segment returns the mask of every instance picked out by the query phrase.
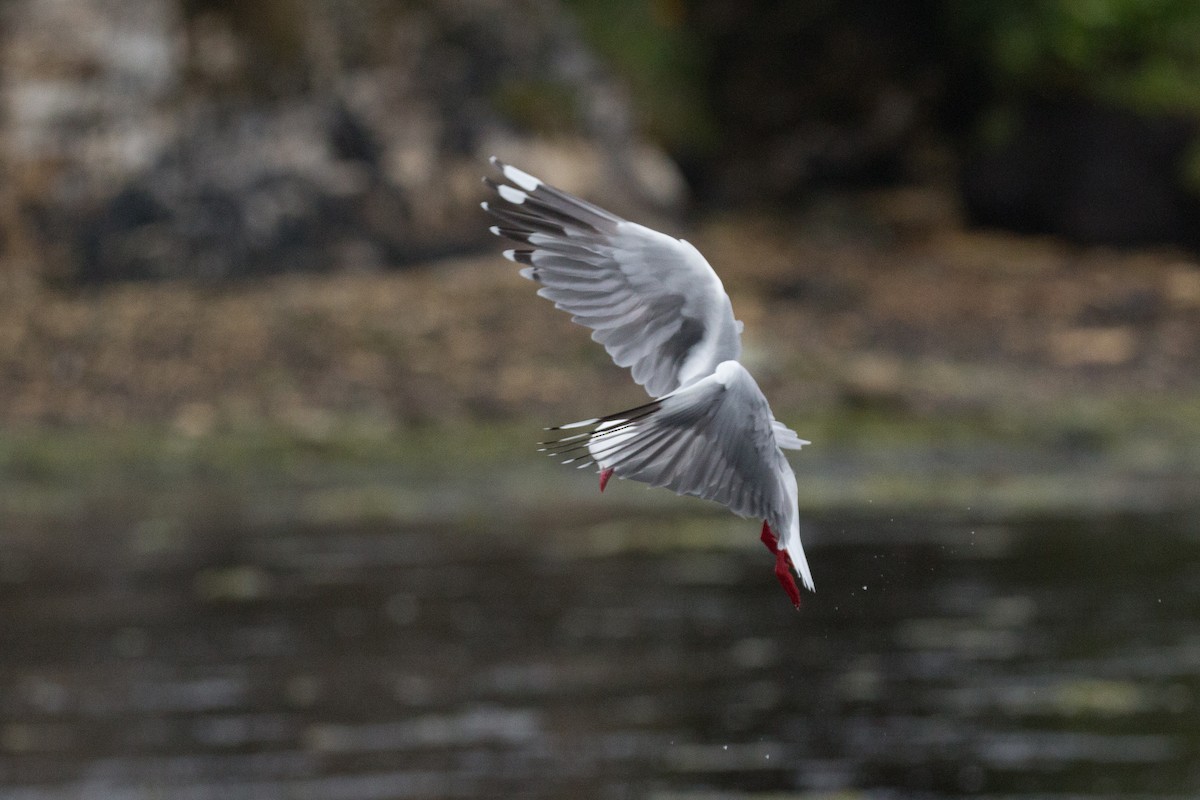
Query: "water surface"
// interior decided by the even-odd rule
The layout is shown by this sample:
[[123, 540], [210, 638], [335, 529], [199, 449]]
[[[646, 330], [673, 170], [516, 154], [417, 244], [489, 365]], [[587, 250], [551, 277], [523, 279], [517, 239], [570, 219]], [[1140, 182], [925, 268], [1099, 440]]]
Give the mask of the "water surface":
[[780, 797], [1193, 797], [1200, 795], [1200, 538], [1189, 515], [983, 522], [951, 517], [827, 517], [809, 520], [810, 556], [819, 589], [796, 613], [772, 577], [772, 558], [756, 543], [754, 524], [716, 515], [605, 519], [568, 529], [540, 522], [505, 535], [393, 526], [160, 529], [151, 521], [127, 530], [1, 531], [6, 551], [0, 574], [0, 800], [200, 798], [651, 798], [655, 800]]

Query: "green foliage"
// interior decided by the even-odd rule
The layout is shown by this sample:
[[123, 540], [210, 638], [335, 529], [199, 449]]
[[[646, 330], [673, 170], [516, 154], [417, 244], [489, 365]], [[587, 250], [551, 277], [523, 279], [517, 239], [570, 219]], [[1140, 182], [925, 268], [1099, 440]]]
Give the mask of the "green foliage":
[[586, 39], [629, 86], [638, 115], [649, 134], [676, 152], [704, 152], [716, 142], [716, 125], [709, 115], [704, 95], [705, 58], [698, 38], [686, 26], [685, 3], [676, 0], [564, 0], [579, 21]]
[[1181, 160], [1180, 169], [1183, 187], [1200, 197], [1200, 139], [1193, 141]]
[[944, 14], [952, 37], [961, 50], [982, 61], [981, 67], [1002, 92], [1060, 92], [1086, 96], [1142, 111], [1200, 113], [1200, 4], [1192, 0], [994, 0], [967, 2], [944, 0]]

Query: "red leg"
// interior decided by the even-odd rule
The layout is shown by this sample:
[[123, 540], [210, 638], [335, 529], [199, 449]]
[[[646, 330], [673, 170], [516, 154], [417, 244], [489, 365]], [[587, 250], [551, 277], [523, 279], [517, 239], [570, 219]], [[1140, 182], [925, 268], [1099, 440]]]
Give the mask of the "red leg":
[[599, 483], [600, 491], [603, 492], [608, 482], [614, 471], [612, 468], [602, 469], [600, 474]]
[[772, 554], [777, 553], [777, 539], [771, 530], [767, 521], [764, 519], [760, 538], [763, 543]]

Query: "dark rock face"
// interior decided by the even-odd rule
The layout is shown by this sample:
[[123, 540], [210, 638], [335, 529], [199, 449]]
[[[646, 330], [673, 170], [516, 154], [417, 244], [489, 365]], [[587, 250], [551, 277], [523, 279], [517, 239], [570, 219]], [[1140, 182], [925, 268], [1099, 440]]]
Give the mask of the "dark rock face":
[[[0, 120], [0, 167], [17, 178], [13, 200], [50, 278], [73, 283], [178, 277], [211, 280], [293, 271], [398, 266], [479, 245], [487, 234], [477, 209], [484, 156], [530, 152], [536, 137], [498, 112], [493, 101], [505, 84], [557, 80], [583, 100], [575, 141], [596, 159], [635, 142], [622, 94], [585, 49], [557, 5], [533, 2], [500, 5], [489, 0], [330, 4], [314, 0], [265, 0], [249, 15], [242, 4], [210, 0], [13, 0], [0, 8], [0, 80], [5, 105]], [[610, 110], [593, 114], [588, 102]]]
[[1183, 184], [1183, 160], [1200, 135], [1200, 127], [1194, 119], [1145, 117], [1084, 101], [1031, 101], [1023, 110], [1015, 132], [1003, 147], [969, 158], [964, 167], [962, 186], [966, 209], [974, 222], [1032, 233], [1058, 234], [1085, 243], [1128, 245], [1171, 242], [1200, 246], [1200, 195], [1190, 193]]
[[[75, 279], [87, 282], [184, 276], [205, 280], [293, 271], [320, 271], [345, 267], [368, 268], [405, 263], [453, 247], [457, 232], [450, 223], [417, 225], [403, 186], [391, 181], [382, 168], [373, 138], [362, 123], [343, 108], [327, 113], [316, 104], [305, 103], [270, 111], [243, 109], [222, 121], [209, 116], [192, 123], [174, 151], [168, 150], [148, 168], [129, 175], [116, 193], [84, 206], [48, 207], [39, 216], [42, 233], [74, 243]], [[312, 160], [278, 157], [294, 141], [314, 148]], [[467, 233], [456, 246], [469, 245], [474, 239]]]
[[730, 0], [700, 0], [690, 21], [709, 54], [708, 99], [721, 134], [719, 145], [696, 165], [694, 182], [700, 195], [722, 202], [793, 202], [821, 186], [882, 183], [903, 176], [907, 151], [916, 135], [931, 122], [944, 43], [938, 42], [934, 4], [926, 2], [893, 3], [882, 0], [852, 0], [842, 3], [798, 2], [734, 2]]

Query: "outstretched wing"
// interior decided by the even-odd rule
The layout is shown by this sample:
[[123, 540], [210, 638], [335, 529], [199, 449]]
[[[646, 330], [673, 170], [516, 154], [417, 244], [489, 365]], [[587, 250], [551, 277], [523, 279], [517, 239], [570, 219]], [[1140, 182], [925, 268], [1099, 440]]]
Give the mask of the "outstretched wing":
[[484, 179], [499, 194], [501, 204], [482, 204], [500, 223], [490, 230], [526, 246], [504, 252], [506, 258], [526, 265], [520, 275], [542, 284], [538, 293], [572, 315], [573, 321], [593, 329], [592, 338], [602, 344], [618, 366], [631, 368], [633, 379], [656, 398], [711, 374], [719, 363], [739, 358], [741, 324], [734, 319], [730, 302], [719, 278], [704, 258], [691, 244], [623, 219], [493, 158], [508, 184]]
[[546, 451], [571, 463], [613, 470], [616, 475], [721, 503], [740, 515], [770, 519], [773, 525], [791, 516], [783, 472], [791, 469], [777, 446], [770, 407], [750, 374], [738, 362], [725, 362], [710, 376], [641, 407], [613, 415], [563, 426], [557, 430], [587, 429], [546, 444]]

